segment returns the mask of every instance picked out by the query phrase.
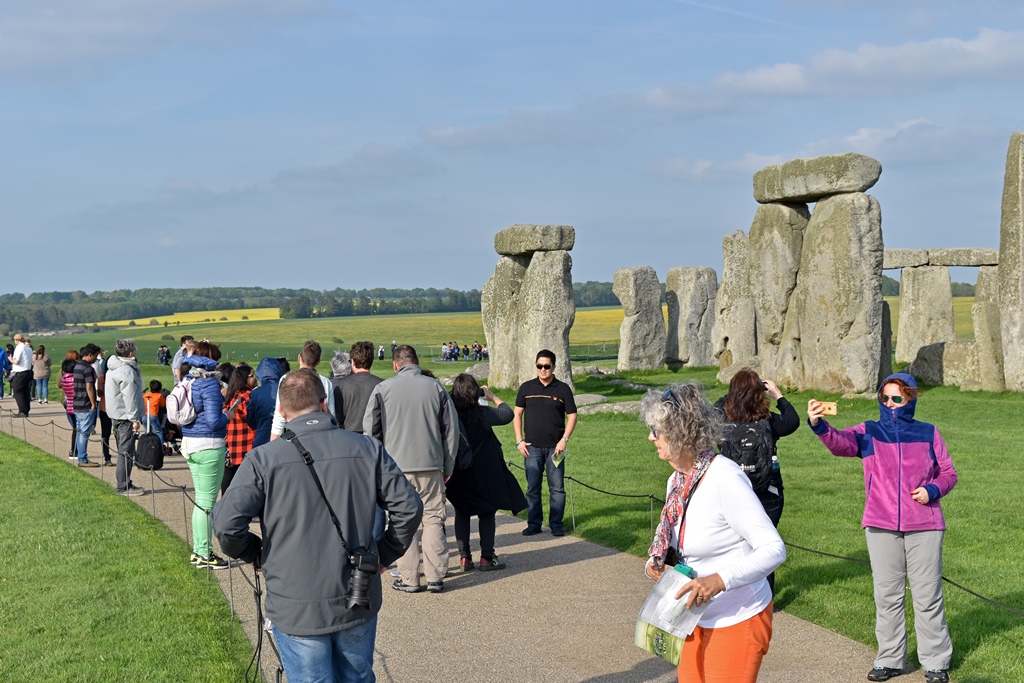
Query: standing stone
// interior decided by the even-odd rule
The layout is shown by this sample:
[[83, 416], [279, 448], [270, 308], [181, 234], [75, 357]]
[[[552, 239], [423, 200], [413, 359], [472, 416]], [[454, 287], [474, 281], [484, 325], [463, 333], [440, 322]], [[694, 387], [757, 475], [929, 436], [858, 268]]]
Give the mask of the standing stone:
[[799, 388], [839, 392], [866, 392], [875, 390], [881, 364], [883, 310], [881, 288], [883, 249], [880, 208], [876, 198], [860, 193], [849, 193], [825, 198], [817, 203], [804, 235], [800, 271], [787, 316], [787, 327], [783, 336], [783, 345], [790, 346], [789, 340], [799, 339], [799, 348], [790, 352], [801, 367], [785, 367], [787, 373], [799, 376]]
[[924, 346], [919, 349], [915, 359], [908, 370], [920, 384], [934, 386], [957, 386], [977, 381], [979, 368], [976, 344], [974, 340], [962, 340], [942, 342]]
[[749, 266], [748, 236], [740, 230], [723, 238], [724, 269], [721, 282], [715, 301], [715, 316], [712, 334], [714, 357], [719, 358], [726, 350], [730, 351], [734, 360], [753, 357], [757, 355], [755, 309], [748, 278]]
[[765, 167], [753, 174], [754, 199], [760, 203], [781, 201], [798, 202], [812, 202], [824, 197], [841, 193], [864, 192], [876, 183], [882, 170], [880, 162], [872, 158], [854, 152], [806, 159], [796, 159], [782, 164]]
[[1003, 362], [1003, 352], [1000, 325], [999, 305], [990, 301], [976, 301], [971, 308], [978, 361], [978, 376], [981, 390], [998, 392], [1006, 390]]
[[1024, 133], [1014, 132], [1011, 136], [1007, 157], [1002, 200], [1000, 244], [998, 274], [1004, 373], [1006, 388], [1012, 391], [1024, 391]]
[[517, 256], [526, 255], [539, 251], [549, 251], [570, 250], [574, 247], [575, 231], [572, 226], [560, 225], [547, 225], [515, 224], [497, 233], [494, 239], [495, 250], [499, 254], [509, 256]]
[[955, 340], [952, 296], [948, 269], [944, 266], [924, 266], [902, 269], [900, 284], [900, 311], [897, 334], [896, 363], [907, 363], [914, 360], [920, 347], [941, 342]]
[[621, 371], [630, 370], [651, 370], [661, 368], [665, 361], [666, 337], [665, 321], [661, 305], [661, 289], [655, 270], [649, 266], [636, 266], [629, 268], [621, 268], [616, 271], [613, 284], [613, 292], [623, 305], [625, 315], [620, 327], [620, 340], [617, 369]]
[[503, 256], [499, 261], [492, 276], [484, 286], [481, 295], [481, 307], [484, 332], [489, 350], [490, 371], [488, 381], [491, 386], [502, 388], [518, 388], [519, 367], [518, 354], [518, 337], [521, 324], [521, 293], [523, 281], [530, 261], [529, 257], [513, 257]]
[[513, 349], [517, 349], [518, 361], [518, 376], [511, 388], [517, 388], [521, 383], [536, 377], [535, 362], [536, 353], [542, 349], [548, 349], [556, 354], [555, 376], [574, 389], [569, 352], [569, 333], [575, 318], [575, 302], [571, 274], [572, 261], [568, 251], [542, 251], [534, 253], [524, 275], [519, 297], [521, 321]]
[[975, 290], [975, 303], [982, 302], [990, 302], [997, 303], [999, 298], [998, 293], [999, 282], [998, 281], [998, 266], [983, 266], [978, 268], [977, 280]]
[[712, 343], [712, 331], [715, 319], [716, 296], [718, 288], [717, 274], [714, 269], [705, 266], [697, 268], [679, 267], [670, 269], [666, 276], [666, 296], [669, 322], [666, 344], [666, 360], [673, 369], [680, 367], [703, 367], [713, 365], [715, 360]]
[[770, 203], [759, 206], [748, 235], [749, 257], [748, 281], [755, 312], [757, 343], [756, 347], [761, 366], [769, 377], [774, 377], [777, 366], [776, 355], [782, 343], [785, 321], [791, 295], [796, 285], [804, 233], [811, 216], [805, 204]]

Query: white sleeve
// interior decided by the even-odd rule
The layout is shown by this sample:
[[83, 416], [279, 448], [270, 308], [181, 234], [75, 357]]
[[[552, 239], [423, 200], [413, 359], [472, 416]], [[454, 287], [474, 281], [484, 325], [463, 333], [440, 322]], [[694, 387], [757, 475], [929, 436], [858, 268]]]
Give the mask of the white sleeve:
[[786, 557], [785, 545], [756, 496], [745, 474], [737, 468], [723, 468], [719, 491], [720, 499], [718, 503], [730, 528], [750, 545], [753, 551], [727, 569], [718, 571], [728, 590], [747, 585], [764, 578], [782, 564]]
[[335, 408], [334, 387], [329, 379], [321, 375], [321, 380], [324, 385], [327, 397], [327, 412], [334, 416], [336, 413]]
[[[271, 435], [282, 436], [287, 421], [285, 419], [280, 410], [280, 396], [278, 392], [275, 400], [275, 404], [272, 422]], [[283, 380], [287, 373], [281, 376], [281, 380]], [[280, 387], [280, 381], [278, 385]]]

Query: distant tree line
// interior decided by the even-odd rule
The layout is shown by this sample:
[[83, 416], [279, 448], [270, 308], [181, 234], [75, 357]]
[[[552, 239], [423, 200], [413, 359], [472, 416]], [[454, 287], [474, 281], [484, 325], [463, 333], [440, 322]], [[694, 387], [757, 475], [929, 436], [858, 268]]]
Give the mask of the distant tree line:
[[[975, 296], [975, 285], [966, 283], [955, 282], [951, 282], [951, 291], [953, 297], [971, 297]], [[900, 282], [888, 276], [883, 275], [882, 292], [883, 296], [900, 296]]]

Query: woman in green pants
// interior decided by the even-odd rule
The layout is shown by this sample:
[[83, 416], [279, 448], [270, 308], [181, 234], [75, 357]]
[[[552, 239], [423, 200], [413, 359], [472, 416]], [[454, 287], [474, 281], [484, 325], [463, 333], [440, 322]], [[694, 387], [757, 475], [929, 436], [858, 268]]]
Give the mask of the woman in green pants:
[[183, 381], [192, 382], [192, 398], [197, 416], [192, 423], [182, 426], [183, 437], [181, 450], [187, 461], [193, 480], [196, 504], [192, 515], [193, 537], [193, 550], [190, 561], [199, 568], [222, 569], [229, 567], [227, 561], [215, 554], [212, 549], [209, 516], [216, 501], [224, 473], [227, 425], [232, 416], [230, 411], [223, 411], [223, 397], [221, 393], [220, 373], [214, 371], [221, 356], [219, 348], [206, 340], [196, 343], [194, 354], [183, 357], [183, 365], [187, 363], [190, 368]]

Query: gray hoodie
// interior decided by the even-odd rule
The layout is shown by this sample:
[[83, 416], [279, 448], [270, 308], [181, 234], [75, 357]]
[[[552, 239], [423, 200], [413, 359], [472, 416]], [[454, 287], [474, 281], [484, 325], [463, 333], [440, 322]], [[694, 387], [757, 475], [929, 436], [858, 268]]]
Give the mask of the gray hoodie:
[[142, 396], [144, 392], [143, 383], [137, 361], [133, 358], [120, 357], [116, 355], [109, 358], [105, 375], [104, 392], [106, 404], [106, 411], [111, 420], [127, 420], [140, 423], [145, 415], [145, 404]]

